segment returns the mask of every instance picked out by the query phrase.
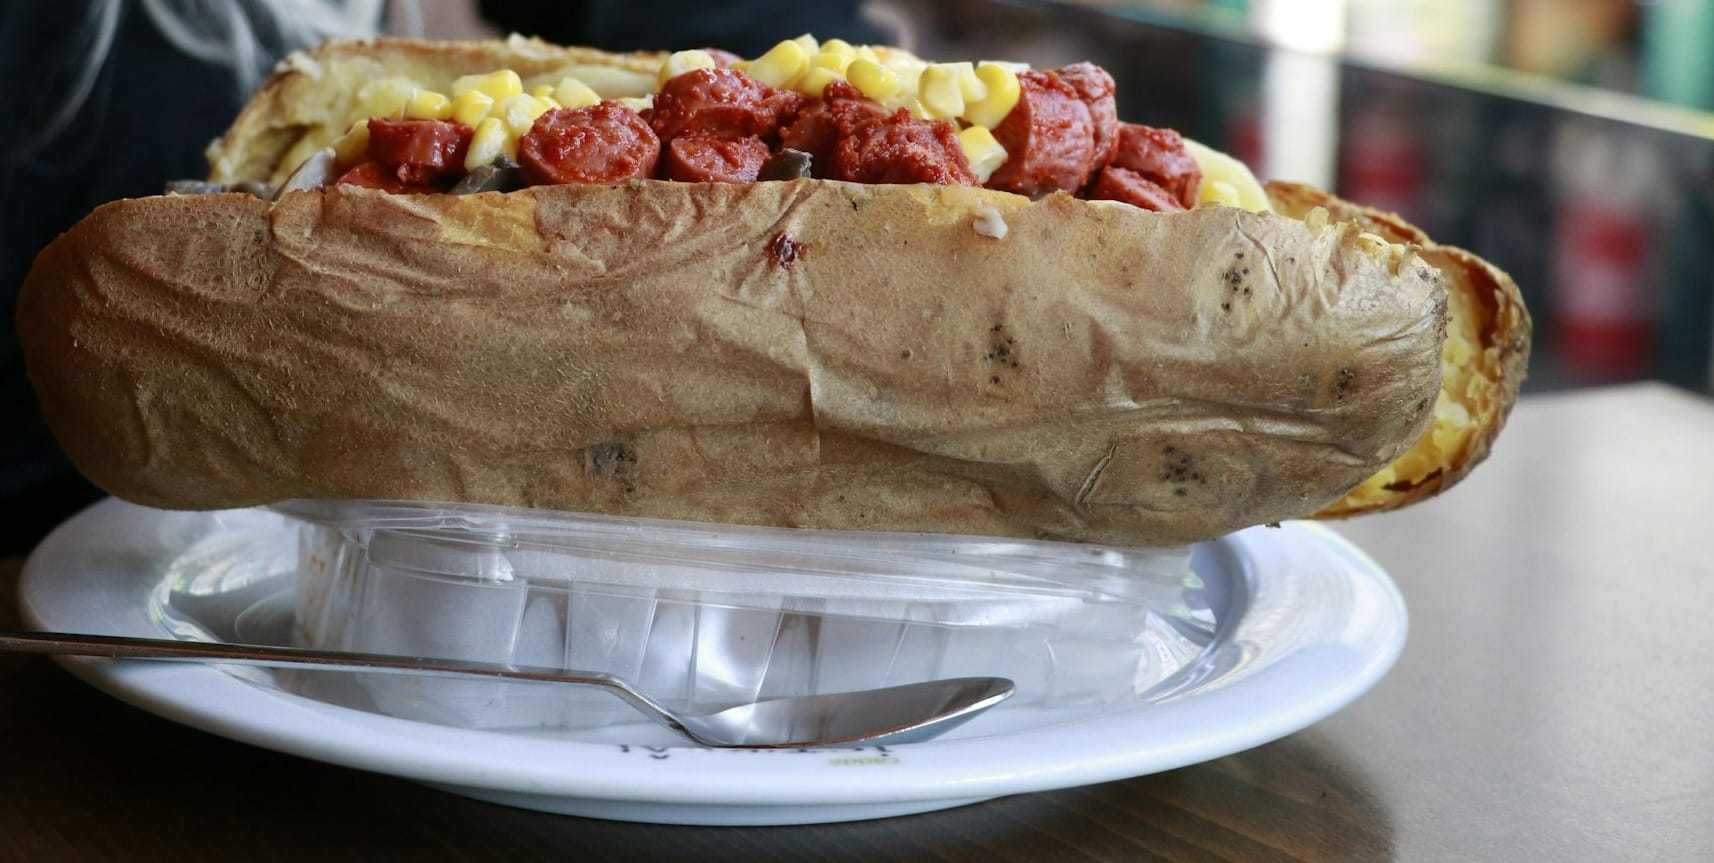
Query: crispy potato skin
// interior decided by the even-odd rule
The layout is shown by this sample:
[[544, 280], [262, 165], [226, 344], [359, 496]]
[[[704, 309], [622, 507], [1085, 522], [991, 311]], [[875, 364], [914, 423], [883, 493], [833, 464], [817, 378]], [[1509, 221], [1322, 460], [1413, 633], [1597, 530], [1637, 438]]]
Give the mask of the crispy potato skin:
[[[1223, 207], [1166, 215], [1054, 196], [1038, 201], [968, 188], [876, 187], [806, 180], [743, 185], [640, 182], [614, 187], [543, 187], [507, 194], [408, 197], [343, 188], [291, 193], [275, 204], [239, 195], [147, 198], [107, 204], [43, 252], [25, 285], [17, 316], [31, 375], [56, 434], [77, 466], [114, 495], [166, 508], [222, 508], [307, 496], [466, 501], [729, 523], [970, 533], [1152, 545], [1184, 543], [1319, 511], [1397, 456], [1425, 430], [1438, 388], [1447, 299], [1440, 272], [1409, 247], [1386, 243], [1349, 222], [1321, 225]], [[1000, 216], [1009, 226], [1004, 240], [978, 234], [973, 224]]]
[[1434, 243], [1425, 233], [1398, 216], [1344, 201], [1308, 185], [1275, 181], [1265, 185], [1275, 210], [1300, 219], [1315, 208], [1323, 208], [1332, 219], [1352, 222], [1391, 242], [1408, 244], [1441, 273], [1448, 293], [1462, 299], [1455, 308], [1468, 310], [1469, 321], [1462, 321], [1474, 342], [1470, 356], [1446, 361], [1443, 396], [1459, 403], [1469, 416], [1469, 430], [1436, 452], [1432, 466], [1383, 486], [1378, 494], [1351, 494], [1320, 512], [1319, 517], [1340, 518], [1395, 509], [1432, 497], [1459, 482], [1487, 457], [1517, 399], [1527, 372], [1533, 325], [1519, 288], [1510, 276], [1467, 250]]

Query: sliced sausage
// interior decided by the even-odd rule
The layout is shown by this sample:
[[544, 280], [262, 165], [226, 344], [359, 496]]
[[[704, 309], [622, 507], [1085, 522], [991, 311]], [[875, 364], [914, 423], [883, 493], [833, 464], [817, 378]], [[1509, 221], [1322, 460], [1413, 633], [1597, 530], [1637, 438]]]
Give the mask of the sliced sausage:
[[1113, 79], [1104, 69], [1089, 62], [1083, 62], [1053, 70], [1057, 75], [1075, 91], [1089, 109], [1094, 131], [1095, 157], [1098, 165], [1110, 163], [1119, 145], [1119, 124], [1115, 97], [1116, 87]]
[[524, 181], [530, 185], [580, 183], [614, 183], [653, 176], [660, 154], [660, 142], [648, 123], [635, 111], [615, 101], [605, 100], [587, 108], [550, 110], [539, 117], [530, 131], [520, 138], [518, 146], [519, 165]]
[[1086, 198], [1093, 200], [1110, 200], [1124, 202], [1141, 208], [1158, 212], [1175, 212], [1187, 209], [1172, 192], [1135, 171], [1109, 164], [1101, 170], [1096, 181], [1087, 189]]
[[1172, 129], [1161, 129], [1135, 124], [1122, 124], [1119, 133], [1119, 146], [1110, 164], [1139, 174], [1170, 193], [1186, 209], [1196, 206], [1202, 177], [1199, 165], [1188, 151], [1180, 134]]
[[830, 172], [838, 143], [866, 123], [887, 118], [889, 113], [878, 103], [866, 98], [855, 87], [844, 81], [833, 81], [824, 89], [822, 100], [811, 104], [798, 113], [793, 121], [780, 130], [780, 147], [810, 154], [812, 174], [820, 179], [832, 178]]
[[345, 173], [336, 181], [336, 185], [349, 185], [381, 190], [395, 194], [414, 194], [437, 193], [443, 191], [439, 185], [407, 182], [399, 178], [396, 171], [387, 167], [376, 161], [368, 161], [356, 166]]
[[670, 78], [655, 96], [650, 123], [657, 137], [665, 142], [684, 134], [705, 134], [720, 138], [737, 139], [753, 136], [773, 141], [780, 127], [802, 107], [806, 98], [794, 92], [777, 90], [757, 82], [741, 72], [730, 69], [695, 69]]
[[667, 145], [664, 155], [664, 175], [666, 179], [687, 182], [754, 182], [770, 154], [768, 145], [756, 137], [728, 140], [704, 134], [684, 134], [675, 138]]
[[901, 109], [889, 117], [871, 120], [856, 127], [849, 136], [840, 140], [834, 152], [829, 174], [835, 179], [874, 184], [904, 184], [919, 183], [976, 185], [977, 181], [957, 137], [956, 127], [947, 120], [920, 121], [912, 118], [907, 110]]
[[446, 180], [454, 180], [464, 173], [464, 161], [473, 133], [471, 128], [459, 123], [437, 120], [397, 120], [374, 118], [368, 121], [369, 136], [368, 157], [394, 173], [400, 182], [410, 184], [431, 184]]
[[1058, 190], [1075, 191], [1084, 187], [1099, 166], [1095, 142], [1095, 125], [1088, 107], [1076, 89], [1052, 72], [1032, 70], [1019, 74], [1020, 95], [1017, 105], [992, 132], [1009, 157], [989, 178], [988, 187], [1038, 197]]

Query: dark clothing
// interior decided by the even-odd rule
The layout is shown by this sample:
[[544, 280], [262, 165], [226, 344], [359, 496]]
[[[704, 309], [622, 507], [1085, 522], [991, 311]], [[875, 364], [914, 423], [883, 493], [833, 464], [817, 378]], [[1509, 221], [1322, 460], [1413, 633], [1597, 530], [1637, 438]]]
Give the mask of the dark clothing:
[[19, 152], [47, 126], [66, 99], [78, 66], [91, 49], [94, 4], [75, 2], [0, 3], [0, 89], [16, 97], [14, 109], [0, 111], [0, 354], [0, 514], [0, 555], [19, 556], [54, 524], [100, 495], [66, 463], [42, 420], [26, 375], [15, 332], [14, 311], [19, 287], [37, 251], [101, 203], [118, 198], [158, 194], [167, 179], [206, 175], [202, 149], [227, 126], [241, 102], [226, 71], [183, 55], [159, 35], [146, 13], [123, 3], [112, 52], [88, 98], [65, 130], [32, 152]]

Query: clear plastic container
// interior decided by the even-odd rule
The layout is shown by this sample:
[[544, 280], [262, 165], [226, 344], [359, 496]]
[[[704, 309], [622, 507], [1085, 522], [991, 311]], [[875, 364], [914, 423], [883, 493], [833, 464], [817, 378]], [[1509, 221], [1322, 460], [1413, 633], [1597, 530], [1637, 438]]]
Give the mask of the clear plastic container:
[[[724, 526], [490, 507], [373, 502], [295, 501], [275, 508], [304, 522], [299, 546], [295, 638], [306, 646], [602, 671], [622, 676], [658, 700], [686, 709], [710, 710], [767, 697], [865, 689], [934, 678], [997, 674], [1017, 682], [1016, 703], [1094, 707], [1144, 692], [1195, 659], [1215, 636], [1216, 622], [1186, 550], [1121, 549], [1080, 544], [924, 534], [843, 532]], [[514, 683], [365, 675], [356, 678], [381, 711], [402, 717], [472, 727], [586, 728], [639, 720], [631, 709], [598, 691]]]

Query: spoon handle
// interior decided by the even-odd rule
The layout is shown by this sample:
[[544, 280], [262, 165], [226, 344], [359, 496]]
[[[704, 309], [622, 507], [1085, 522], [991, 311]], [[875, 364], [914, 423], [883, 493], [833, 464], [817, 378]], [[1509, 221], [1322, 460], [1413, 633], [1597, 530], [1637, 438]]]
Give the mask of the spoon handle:
[[519, 681], [594, 686], [612, 691], [659, 724], [683, 733], [685, 729], [671, 713], [617, 677], [606, 673], [459, 660], [347, 652], [250, 644], [195, 642], [137, 637], [0, 629], [0, 651], [101, 657], [215, 663], [325, 670], [363, 671], [442, 676], [473, 676]]

